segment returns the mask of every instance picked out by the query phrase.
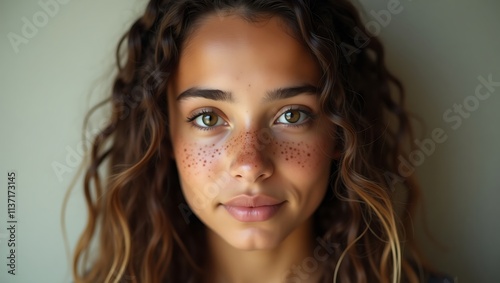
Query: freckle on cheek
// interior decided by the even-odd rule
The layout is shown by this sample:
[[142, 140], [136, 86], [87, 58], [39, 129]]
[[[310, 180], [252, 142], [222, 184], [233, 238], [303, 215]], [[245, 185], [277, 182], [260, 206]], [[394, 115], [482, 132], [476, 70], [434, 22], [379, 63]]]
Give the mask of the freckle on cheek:
[[311, 166], [318, 162], [315, 157], [316, 156], [314, 146], [311, 150], [311, 146], [309, 144], [302, 142], [291, 142], [285, 141], [280, 143], [275, 143], [279, 148], [279, 153], [285, 161], [292, 165], [294, 164], [303, 168], [307, 166]]
[[213, 164], [215, 158], [219, 157], [222, 150], [216, 147], [215, 144], [205, 145], [194, 144], [190, 144], [180, 152], [183, 152], [182, 158], [182, 162], [178, 166], [185, 170], [187, 175], [195, 175], [204, 174], [209, 177], [212, 170], [211, 164]]

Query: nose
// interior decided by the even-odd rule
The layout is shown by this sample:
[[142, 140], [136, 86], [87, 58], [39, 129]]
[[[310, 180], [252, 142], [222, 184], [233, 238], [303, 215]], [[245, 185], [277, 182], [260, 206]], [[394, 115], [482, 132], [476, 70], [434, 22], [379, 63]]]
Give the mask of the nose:
[[263, 142], [259, 142], [258, 133], [252, 132], [246, 132], [237, 138], [236, 138], [234, 142], [235, 147], [232, 153], [230, 168], [230, 173], [234, 178], [251, 183], [260, 182], [270, 177], [274, 171], [274, 167], [271, 158], [267, 151], [268, 145]]

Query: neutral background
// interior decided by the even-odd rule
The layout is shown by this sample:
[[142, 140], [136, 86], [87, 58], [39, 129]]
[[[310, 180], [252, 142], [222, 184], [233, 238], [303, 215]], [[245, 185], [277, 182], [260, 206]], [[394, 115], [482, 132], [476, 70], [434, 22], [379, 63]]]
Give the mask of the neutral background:
[[[122, 0], [60, 0], [49, 15], [36, 0], [10, 1], [1, 0], [0, 8], [0, 282], [70, 282], [69, 267], [61, 230], [61, 212], [64, 196], [81, 160], [81, 147], [87, 138], [82, 136], [82, 121], [86, 112], [109, 87], [109, 75], [113, 61], [114, 48], [120, 36], [144, 7], [144, 1]], [[500, 83], [500, 2], [493, 0], [472, 1], [468, 0], [415, 1], [401, 0], [398, 13], [387, 14], [389, 0], [363, 1], [367, 22], [377, 19], [374, 14], [387, 16], [372, 24], [373, 32], [385, 41], [388, 64], [406, 85], [408, 107], [425, 121], [426, 128], [419, 133], [419, 139], [432, 138], [432, 130], [442, 128], [448, 140], [438, 144], [433, 152], [426, 154], [416, 167], [424, 192], [428, 226], [439, 244], [435, 244], [424, 234], [420, 224], [417, 230], [423, 251], [438, 268], [456, 277], [459, 282], [498, 282], [500, 275], [500, 108], [500, 85], [494, 88], [491, 96], [477, 105], [469, 104], [459, 127], [442, 116], [451, 110], [454, 118], [453, 107], [473, 102], [479, 75]], [[17, 264], [15, 277], [7, 274], [6, 216], [7, 208], [7, 171], [12, 169], [18, 172], [17, 207]], [[79, 182], [70, 198], [65, 218], [70, 246], [74, 246], [86, 218]], [[35, 29], [24, 28], [28, 38], [16, 47], [9, 40], [9, 32], [22, 36], [25, 21], [38, 25]]]

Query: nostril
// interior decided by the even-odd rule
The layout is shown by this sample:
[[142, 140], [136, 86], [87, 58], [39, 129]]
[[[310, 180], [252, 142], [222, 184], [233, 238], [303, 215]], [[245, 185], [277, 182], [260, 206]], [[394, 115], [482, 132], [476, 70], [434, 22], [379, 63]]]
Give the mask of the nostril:
[[259, 175], [256, 180], [261, 180], [267, 178], [267, 174], [263, 173]]

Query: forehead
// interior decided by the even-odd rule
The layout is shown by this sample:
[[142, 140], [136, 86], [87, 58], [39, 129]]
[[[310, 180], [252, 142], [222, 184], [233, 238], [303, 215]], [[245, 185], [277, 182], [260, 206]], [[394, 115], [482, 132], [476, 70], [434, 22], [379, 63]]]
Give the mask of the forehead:
[[280, 18], [274, 17], [257, 22], [250, 22], [237, 15], [230, 15], [222, 16], [214, 14], [203, 18], [188, 37], [181, 51], [176, 80], [179, 90], [195, 86], [202, 87], [215, 87], [218, 82], [223, 81], [227, 83], [228, 79], [253, 83], [265, 83], [271, 80], [281, 88], [280, 84], [301, 83], [307, 83], [317, 85], [320, 75], [319, 67], [314, 58], [303, 44], [293, 37], [290, 30]]

